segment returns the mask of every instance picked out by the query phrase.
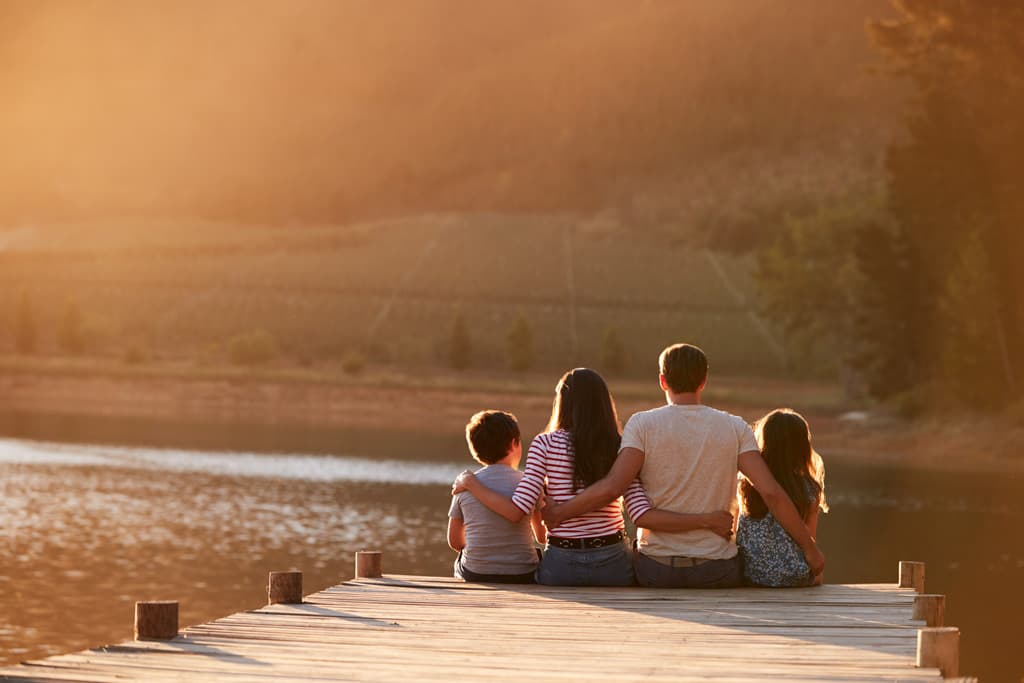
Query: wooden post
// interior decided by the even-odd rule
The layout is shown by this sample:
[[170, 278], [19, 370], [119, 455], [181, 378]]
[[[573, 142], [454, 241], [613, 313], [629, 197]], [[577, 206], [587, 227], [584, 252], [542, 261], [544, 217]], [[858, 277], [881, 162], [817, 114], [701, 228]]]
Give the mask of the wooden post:
[[135, 609], [134, 633], [136, 640], [168, 640], [176, 637], [178, 630], [178, 601], [154, 601], [152, 602], [135, 602]]
[[302, 604], [302, 572], [275, 572], [271, 571], [269, 575], [268, 586], [268, 604]]
[[899, 587], [904, 588], [912, 588], [919, 593], [924, 593], [925, 571], [925, 565], [923, 562], [901, 561], [899, 564]]
[[944, 626], [945, 601], [945, 596], [936, 594], [919, 594], [914, 598], [913, 614], [912, 618], [916, 620], [924, 620], [927, 627], [940, 627]]
[[355, 555], [355, 578], [378, 578], [382, 577], [382, 553], [379, 551], [358, 551]]
[[959, 629], [955, 627], [938, 627], [936, 628], [925, 628], [918, 631], [917, 656], [916, 663], [918, 667], [931, 667], [938, 668], [944, 678], [956, 678], [959, 674]]

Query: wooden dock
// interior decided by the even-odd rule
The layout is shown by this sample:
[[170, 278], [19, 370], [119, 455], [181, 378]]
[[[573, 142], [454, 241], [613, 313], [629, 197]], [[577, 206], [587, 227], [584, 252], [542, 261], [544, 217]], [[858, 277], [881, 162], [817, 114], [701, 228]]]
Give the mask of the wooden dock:
[[[697, 590], [629, 588], [569, 588], [468, 584], [449, 577], [390, 576], [358, 578], [302, 598], [301, 604], [275, 604], [185, 629], [168, 640], [143, 640], [26, 663], [0, 671], [0, 681], [227, 681], [236, 682], [321, 681], [513, 681], [520, 683], [583, 681], [932, 681], [941, 680], [940, 669], [916, 667], [919, 632], [926, 622], [912, 619], [920, 589], [893, 584], [833, 585], [800, 589], [761, 589]], [[285, 600], [296, 584], [277, 584], [272, 577], [271, 601]]]

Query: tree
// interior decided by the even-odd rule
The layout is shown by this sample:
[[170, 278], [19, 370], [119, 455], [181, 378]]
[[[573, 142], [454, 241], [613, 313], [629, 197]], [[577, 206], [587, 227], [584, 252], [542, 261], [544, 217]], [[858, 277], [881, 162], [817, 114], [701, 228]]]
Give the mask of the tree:
[[452, 324], [449, 346], [449, 362], [452, 369], [461, 370], [468, 368], [471, 362], [472, 346], [468, 328], [461, 312], [456, 314]]
[[520, 310], [513, 324], [506, 335], [506, 346], [509, 365], [515, 371], [522, 372], [532, 368], [534, 361], [534, 344], [532, 327], [524, 312]]
[[[993, 306], [992, 332], [1003, 348], [1000, 382], [1007, 387], [1006, 401], [1024, 391], [1024, 288], [1024, 270], [1015, 262], [1024, 251], [1024, 122], [1024, 51], [1020, 51], [1020, 37], [1024, 32], [1024, 6], [1015, 0], [898, 0], [899, 19], [871, 24], [872, 37], [885, 55], [893, 73], [912, 82], [916, 94], [907, 117], [907, 137], [891, 146], [887, 160], [890, 212], [905, 233], [907, 246], [916, 267], [914, 276], [921, 284], [922, 333], [915, 337], [919, 347], [909, 350], [933, 378], [960, 372], [951, 368], [947, 337], [950, 311], [963, 310], [962, 291], [950, 283], [969, 284], [975, 302]], [[988, 275], [978, 279], [975, 265], [984, 261]], [[968, 343], [961, 351], [980, 355], [981, 347]], [[960, 250], [972, 245], [971, 267]], [[977, 356], [967, 366], [980, 367], [986, 360]], [[990, 390], [1004, 392], [994, 383]]]
[[615, 327], [610, 327], [606, 329], [602, 342], [602, 366], [609, 374], [621, 374], [625, 371], [626, 365], [626, 354], [625, 347]]
[[869, 394], [879, 398], [885, 398], [908, 391], [927, 379], [927, 369], [919, 353], [925, 342], [927, 317], [921, 304], [924, 298], [920, 278], [916, 277], [917, 269], [905, 230], [891, 221], [871, 221], [856, 230], [853, 254], [859, 276], [851, 299], [852, 325], [848, 332], [857, 341], [851, 364], [860, 372]]
[[853, 246], [858, 228], [865, 222], [876, 220], [879, 209], [875, 200], [862, 203], [852, 202], [847, 206], [822, 207], [807, 215], [787, 218], [779, 235], [770, 247], [759, 252], [755, 272], [763, 314], [782, 328], [792, 354], [802, 359], [802, 366], [838, 370], [855, 355], [857, 348], [851, 335], [853, 314], [852, 301], [858, 275], [853, 255]]
[[64, 312], [58, 332], [58, 339], [61, 349], [68, 353], [75, 354], [81, 353], [84, 349], [83, 323], [81, 310], [76, 300], [70, 298], [66, 303]]
[[941, 312], [946, 332], [942, 338], [939, 378], [955, 390], [957, 396], [972, 405], [991, 408], [1004, 404], [1012, 387], [1006, 379], [1010, 364], [1004, 331], [1001, 327], [996, 300], [990, 295], [994, 287], [991, 263], [978, 232], [971, 232], [964, 241], [957, 264], [948, 275], [946, 290], [942, 301]]
[[27, 291], [23, 291], [20, 298], [17, 315], [15, 331], [15, 346], [18, 353], [25, 354], [32, 354], [36, 348], [36, 332], [34, 312], [31, 299]]

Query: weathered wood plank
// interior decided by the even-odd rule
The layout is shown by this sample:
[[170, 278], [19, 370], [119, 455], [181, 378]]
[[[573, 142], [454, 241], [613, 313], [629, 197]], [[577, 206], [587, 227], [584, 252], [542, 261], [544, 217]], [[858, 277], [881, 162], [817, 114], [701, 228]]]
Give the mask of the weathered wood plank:
[[222, 681], [239, 682], [412, 680], [443, 683], [456, 679], [520, 682], [611, 681], [911, 681], [938, 680], [937, 670], [914, 668], [917, 630], [923, 623], [911, 619], [915, 591], [890, 585], [853, 585], [784, 590], [744, 589], [697, 591], [626, 588], [572, 589], [537, 586], [500, 586], [464, 583], [449, 577], [388, 576], [350, 581], [305, 598], [304, 604], [276, 604], [189, 628], [171, 642], [133, 642], [0, 670], [0, 681]]

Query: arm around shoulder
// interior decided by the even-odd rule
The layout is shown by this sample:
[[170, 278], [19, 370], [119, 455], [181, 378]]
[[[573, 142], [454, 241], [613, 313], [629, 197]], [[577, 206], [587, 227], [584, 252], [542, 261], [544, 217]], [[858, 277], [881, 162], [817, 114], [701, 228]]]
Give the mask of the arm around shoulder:
[[572, 499], [544, 510], [544, 519], [550, 529], [565, 521], [603, 507], [620, 497], [637, 475], [642, 467], [644, 456], [643, 452], [635, 448], [624, 448], [619, 453], [610, 471], [605, 477], [591, 485]]
[[824, 568], [825, 560], [813, 536], [790, 498], [774, 478], [759, 451], [747, 451], [740, 454], [738, 460], [739, 469], [761, 496], [769, 510], [778, 522], [800, 547], [803, 551], [808, 564], [814, 575], [820, 574]]

